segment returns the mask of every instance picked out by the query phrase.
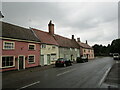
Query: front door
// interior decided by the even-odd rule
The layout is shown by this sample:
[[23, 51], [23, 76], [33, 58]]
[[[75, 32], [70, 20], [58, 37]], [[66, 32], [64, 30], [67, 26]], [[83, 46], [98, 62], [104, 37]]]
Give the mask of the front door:
[[47, 58], [47, 64], [50, 65], [50, 55], [48, 53]]
[[24, 67], [24, 56], [19, 56], [19, 69], [23, 69]]
[[44, 66], [44, 55], [41, 55], [40, 65], [43, 66]]

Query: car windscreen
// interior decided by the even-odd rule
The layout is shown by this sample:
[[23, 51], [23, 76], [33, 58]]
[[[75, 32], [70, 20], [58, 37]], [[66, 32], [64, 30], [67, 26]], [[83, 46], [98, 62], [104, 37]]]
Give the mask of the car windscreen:
[[56, 61], [64, 61], [64, 59], [62, 58], [60, 58]]
[[114, 54], [114, 56], [119, 56], [119, 54]]

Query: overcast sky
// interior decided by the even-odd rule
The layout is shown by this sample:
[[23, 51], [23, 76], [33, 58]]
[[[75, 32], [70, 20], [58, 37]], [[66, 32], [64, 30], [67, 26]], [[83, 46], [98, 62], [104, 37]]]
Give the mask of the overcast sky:
[[80, 38], [83, 43], [86, 39], [90, 45], [98, 44], [102, 44], [105, 45], [110, 44], [112, 40], [118, 38], [118, 3], [116, 2], [3, 2], [2, 5], [2, 13], [3, 13], [5, 17], [4, 17], [3, 21], [7, 22], [24, 27], [28, 28], [29, 27], [36, 28], [48, 32], [48, 24], [51, 19], [55, 25], [55, 33], [66, 37], [71, 38], [71, 35], [75, 35], [75, 38], [81, 37]]

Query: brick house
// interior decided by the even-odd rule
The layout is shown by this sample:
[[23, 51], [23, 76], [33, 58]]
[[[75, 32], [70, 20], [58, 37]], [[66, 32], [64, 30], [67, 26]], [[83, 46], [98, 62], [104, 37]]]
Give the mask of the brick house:
[[0, 22], [2, 25], [2, 35], [0, 37], [0, 45], [1, 43], [0, 48], [1, 48], [0, 57], [0, 71], [16, 70], [16, 69], [18, 70], [27, 68], [32, 67], [38, 66], [40, 62], [39, 63], [40, 57], [40, 40], [36, 37], [34, 33], [31, 29], [27, 29], [22, 27], [7, 23], [3, 22]]
[[88, 59], [94, 59], [94, 50], [90, 45], [89, 47], [88, 43], [86, 39], [86, 43], [81, 42], [80, 39], [81, 38], [77, 38], [77, 43], [79, 44], [80, 48], [80, 55], [83, 56], [88, 57]]

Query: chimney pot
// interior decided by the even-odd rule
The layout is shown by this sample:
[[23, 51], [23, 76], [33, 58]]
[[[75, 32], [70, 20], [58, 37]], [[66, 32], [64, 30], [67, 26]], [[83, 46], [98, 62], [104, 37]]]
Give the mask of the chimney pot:
[[80, 38], [77, 38], [77, 41], [80, 42]]

